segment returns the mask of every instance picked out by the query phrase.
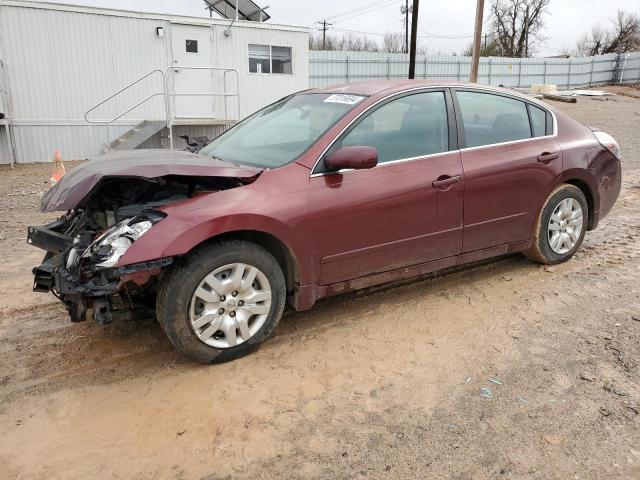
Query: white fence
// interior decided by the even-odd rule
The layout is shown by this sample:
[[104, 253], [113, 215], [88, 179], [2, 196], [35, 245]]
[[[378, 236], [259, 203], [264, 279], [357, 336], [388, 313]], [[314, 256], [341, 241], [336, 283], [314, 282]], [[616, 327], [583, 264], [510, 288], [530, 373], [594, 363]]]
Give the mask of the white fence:
[[[633, 82], [640, 81], [640, 51], [627, 54], [612, 54], [590, 57], [552, 58], [507, 58], [497, 57], [481, 58], [479, 68], [478, 83], [516, 87], [526, 87], [537, 83], [557, 84], [560, 89], [614, 82]], [[331, 51], [309, 51], [309, 83], [311, 87], [380, 79], [400, 79], [407, 78], [408, 68], [408, 55], [383, 53]], [[458, 56], [428, 56], [416, 57], [416, 79], [468, 81], [470, 72], [471, 58]]]

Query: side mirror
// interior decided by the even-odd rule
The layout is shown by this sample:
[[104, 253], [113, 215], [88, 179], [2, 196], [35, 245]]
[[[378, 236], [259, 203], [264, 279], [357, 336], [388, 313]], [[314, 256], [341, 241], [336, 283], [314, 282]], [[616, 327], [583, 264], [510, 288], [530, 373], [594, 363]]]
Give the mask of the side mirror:
[[338, 149], [325, 158], [325, 165], [329, 170], [334, 171], [345, 169], [367, 169], [375, 167], [378, 161], [377, 151], [376, 148], [368, 146], [346, 146]]

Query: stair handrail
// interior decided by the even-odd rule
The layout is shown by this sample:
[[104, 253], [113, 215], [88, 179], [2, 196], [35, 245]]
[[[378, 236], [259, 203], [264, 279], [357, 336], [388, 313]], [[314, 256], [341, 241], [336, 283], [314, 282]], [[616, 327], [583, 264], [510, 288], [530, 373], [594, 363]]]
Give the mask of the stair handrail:
[[[170, 148], [173, 149], [173, 116], [175, 113], [175, 100], [176, 96], [222, 96], [224, 99], [224, 106], [225, 118], [228, 118], [227, 97], [236, 97], [237, 111], [238, 119], [240, 115], [239, 80], [239, 73], [238, 69], [221, 67], [197, 67], [177, 65], [172, 65], [165, 70], [159, 69], [154, 69], [126, 85], [92, 107], [85, 113], [84, 117], [87, 122], [93, 124], [109, 124], [117, 120], [154, 97], [162, 95], [164, 99], [165, 113], [165, 122], [169, 131], [169, 138]], [[128, 108], [123, 112], [108, 120], [92, 120], [88, 118], [89, 114], [123, 92], [150, 76], [159, 73], [162, 77], [163, 92], [155, 92]], [[170, 88], [168, 84], [169, 73], [174, 73], [179, 70], [198, 70], [223, 71], [223, 92], [215, 92], [175, 93], [175, 81], [171, 82]], [[235, 77], [235, 91], [227, 93], [227, 74], [233, 73]]]
[[[171, 81], [171, 87], [164, 87], [167, 92], [167, 96], [172, 98], [173, 109], [171, 117], [175, 116], [175, 96], [211, 96], [213, 97], [220, 96], [224, 97], [224, 101], [225, 119], [227, 116], [227, 97], [236, 97], [237, 101], [238, 116], [240, 116], [239, 83], [239, 71], [235, 68], [204, 66], [192, 66], [174, 65], [166, 68], [166, 73], [175, 73], [180, 70], [200, 70], [219, 71], [223, 72], [223, 92], [195, 92], [175, 93], [175, 81]], [[232, 72], [235, 77], [235, 91], [227, 94], [227, 75]], [[166, 79], [169, 78], [167, 74]], [[172, 80], [174, 79], [172, 74]]]
[[[224, 110], [225, 118], [228, 118], [227, 97], [236, 97], [237, 112], [238, 120], [240, 116], [239, 74], [239, 72], [236, 68], [217, 67], [209, 66], [192, 66], [172, 65], [166, 69], [165, 82], [168, 82], [170, 73], [172, 81], [170, 87], [165, 84], [165, 91], [167, 110], [167, 122], [169, 133], [170, 148], [173, 148], [173, 119], [178, 117], [174, 114], [176, 113], [175, 100], [176, 96], [207, 96], [218, 97], [220, 96], [224, 98]], [[218, 71], [223, 71], [223, 92], [217, 92], [175, 93], [175, 88], [174, 73], [180, 70], [209, 70], [213, 72]], [[235, 77], [235, 91], [227, 94], [227, 75], [232, 72]]]
[[[86, 112], [84, 116], [85, 120], [89, 123], [96, 124], [109, 124], [117, 120], [154, 97], [161, 95], [163, 96], [165, 104], [165, 121], [169, 123], [169, 109], [167, 100], [168, 98], [166, 88], [166, 76], [164, 71], [160, 69], [154, 69], [128, 84], [95, 105]], [[109, 120], [91, 120], [88, 118], [89, 114], [115, 97], [155, 73], [159, 73], [162, 78], [162, 85], [163, 91], [153, 93], [134, 105], [127, 109], [125, 111]]]

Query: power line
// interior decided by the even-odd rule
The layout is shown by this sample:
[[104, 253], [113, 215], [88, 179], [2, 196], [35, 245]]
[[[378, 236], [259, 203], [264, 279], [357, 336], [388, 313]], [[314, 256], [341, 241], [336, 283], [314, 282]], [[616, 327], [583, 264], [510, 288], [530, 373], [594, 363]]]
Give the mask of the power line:
[[[421, 29], [418, 29], [428, 34], [424, 35], [418, 35], [417, 38], [435, 38], [449, 40], [457, 40], [474, 37], [472, 36], [474, 35], [457, 37], [437, 36], [429, 33]], [[355, 30], [350, 29], [334, 28], [333, 30], [338, 32], [349, 33], [355, 33], [362, 34], [383, 36], [387, 34], [387, 33], [376, 32]]]
[[346, 11], [326, 18], [330, 19], [336, 19], [343, 16], [352, 14], [356, 12], [380, 5], [381, 4], [389, 2], [391, 0], [377, 0], [368, 4], [362, 5], [351, 10]]
[[383, 36], [387, 34], [378, 32], [373, 32], [354, 30], [346, 29], [334, 28], [333, 30], [338, 32], [347, 33], [354, 33], [361, 34], [374, 35]]
[[376, 1], [366, 4], [360, 6], [351, 10], [340, 13], [332, 16], [326, 17], [326, 20], [336, 20], [337, 18], [356, 13], [359, 13], [364, 10], [367, 10], [373, 7], [378, 8], [378, 7], [387, 6], [387, 4], [391, 4], [396, 2], [396, 0], [376, 0]]
[[395, 20], [395, 21], [370, 27], [371, 30], [377, 29], [382, 27], [386, 27], [390, 25], [397, 25], [399, 22], [399, 20]]
[[464, 39], [473, 37], [473, 34], [451, 35], [441, 35], [432, 33], [427, 31], [420, 27], [419, 28], [420, 32], [421, 31], [428, 37], [441, 39], [456, 40]]
[[471, 38], [473, 38], [473, 35], [450, 36], [432, 34], [423, 30], [422, 30], [425, 35], [423, 36], [430, 38], [434, 38], [448, 40], [461, 40]]
[[331, 19], [337, 22], [342, 22], [364, 15], [369, 14], [378, 10], [394, 5], [396, 2], [396, 0], [392, 0], [392, 1], [360, 11], [352, 13], [351, 15], [346, 16], [336, 19]]
[[[377, 0], [373, 2], [368, 3], [347, 11], [327, 17], [323, 20], [316, 22], [322, 25], [318, 30], [323, 32], [323, 37], [326, 36], [326, 30], [328, 30], [328, 26], [335, 25], [332, 23], [328, 23], [327, 20], [333, 20], [334, 22], [341, 23], [356, 17], [370, 13], [394, 4], [399, 0]], [[473, 38], [473, 34], [455, 35], [440, 35], [429, 32], [419, 27], [419, 29], [425, 35], [418, 35], [418, 38], [433, 38], [445, 40], [460, 40]], [[385, 33], [335, 28], [332, 30], [348, 33], [355, 33], [373, 35], [385, 35]], [[407, 20], [408, 12], [403, 12], [403, 21], [405, 28], [405, 34], [407, 29]], [[397, 23], [395, 21], [374, 27], [370, 27], [373, 29]], [[408, 2], [405, 0], [405, 5], [401, 6], [406, 8]], [[324, 27], [326, 21], [327, 28]]]

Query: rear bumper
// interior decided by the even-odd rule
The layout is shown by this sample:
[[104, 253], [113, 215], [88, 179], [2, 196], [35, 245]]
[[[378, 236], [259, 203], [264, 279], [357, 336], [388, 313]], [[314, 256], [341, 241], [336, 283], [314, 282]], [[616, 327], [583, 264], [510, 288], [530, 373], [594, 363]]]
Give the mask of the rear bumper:
[[622, 179], [621, 162], [616, 159], [602, 176], [598, 179], [600, 199], [599, 219], [603, 218], [610, 212], [618, 198], [621, 190]]
[[622, 180], [621, 161], [604, 147], [599, 146], [586, 149], [587, 166], [591, 179], [590, 183], [594, 201], [592, 218], [589, 224], [589, 229], [591, 230], [596, 228], [600, 220], [604, 218], [612, 209], [620, 194]]

